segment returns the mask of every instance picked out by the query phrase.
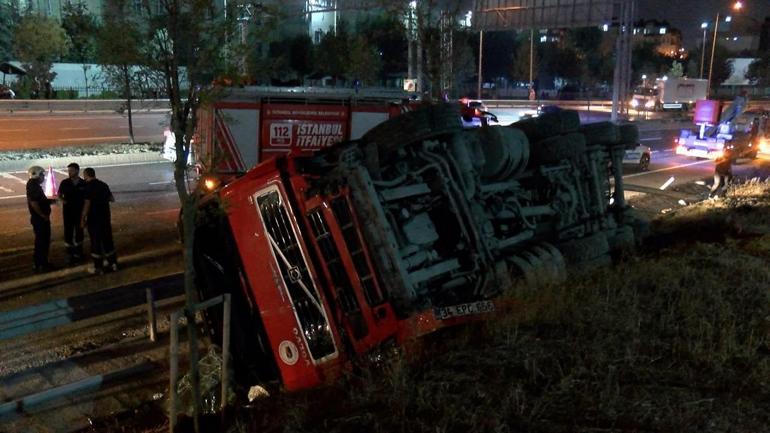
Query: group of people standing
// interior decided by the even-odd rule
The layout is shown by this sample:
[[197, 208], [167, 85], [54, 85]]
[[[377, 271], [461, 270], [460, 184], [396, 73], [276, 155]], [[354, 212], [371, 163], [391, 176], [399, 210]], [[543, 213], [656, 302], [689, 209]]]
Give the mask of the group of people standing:
[[[58, 198], [62, 204], [62, 209], [65, 244], [70, 266], [84, 261], [83, 245], [84, 232], [87, 228], [91, 246], [90, 252], [94, 267], [89, 268], [90, 273], [100, 274], [106, 271], [118, 271], [117, 257], [112, 236], [110, 205], [115, 199], [106, 183], [97, 179], [94, 168], [85, 168], [81, 178], [79, 165], [73, 162], [67, 166], [68, 177], [61, 182], [58, 191]], [[46, 172], [42, 167], [34, 166], [28, 169], [29, 179], [26, 186], [26, 194], [35, 239], [33, 260], [35, 272], [47, 272], [56, 269], [48, 260], [51, 236], [51, 205], [57, 200], [46, 197], [43, 188]]]

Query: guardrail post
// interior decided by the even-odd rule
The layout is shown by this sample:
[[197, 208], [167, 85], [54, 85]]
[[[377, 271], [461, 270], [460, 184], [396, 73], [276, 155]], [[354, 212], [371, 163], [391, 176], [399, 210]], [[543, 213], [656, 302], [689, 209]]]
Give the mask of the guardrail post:
[[227, 393], [229, 386], [229, 368], [230, 346], [231, 307], [231, 294], [228, 293], [224, 295], [223, 310], [223, 320], [222, 359], [221, 382], [221, 391], [222, 395], [221, 400], [221, 407], [223, 414], [227, 403]]
[[170, 326], [170, 356], [169, 385], [169, 429], [170, 433], [174, 433], [176, 428], [177, 420], [177, 386], [179, 347], [178, 324], [180, 312], [176, 311], [171, 315]]
[[149, 329], [149, 333], [150, 341], [155, 342], [157, 341], [157, 326], [155, 313], [154, 296], [153, 291], [149, 286], [146, 290], [147, 307], [148, 315]]

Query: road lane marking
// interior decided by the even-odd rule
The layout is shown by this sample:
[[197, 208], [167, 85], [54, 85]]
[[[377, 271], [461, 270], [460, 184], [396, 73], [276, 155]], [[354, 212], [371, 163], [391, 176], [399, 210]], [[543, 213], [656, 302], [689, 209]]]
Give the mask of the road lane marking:
[[705, 161], [700, 161], [692, 163], [676, 165], [677, 166], [668, 167], [649, 171], [645, 172], [636, 173], [628, 175], [623, 176], [624, 179], [629, 178], [652, 174], [676, 169], [707, 163], [713, 163], [713, 160], [703, 160]]
[[661, 185], [659, 189], [662, 191], [666, 189], [669, 186], [675, 181], [675, 177], [673, 176], [672, 176], [662, 185]]
[[29, 129], [3, 129], [2, 132], [25, 132], [29, 131]]
[[640, 138], [639, 141], [647, 141], [660, 140], [664, 138], [662, 137], [650, 137], [648, 138]]
[[163, 181], [159, 182], [149, 182], [148, 185], [158, 185], [167, 184], [171, 184], [174, 182], [172, 181]]
[[[8, 173], [0, 172], [0, 177], [11, 180], [17, 181], [18, 183], [26, 185], [26, 181], [19, 178]], [[26, 173], [26, 171], [22, 172], [19, 173]]]
[[0, 200], [7, 200], [12, 199], [23, 198], [27, 196], [25, 195], [17, 195], [15, 196], [10, 196], [0, 197]]
[[13, 190], [9, 188], [2, 186], [0, 186], [0, 191], [7, 192], [13, 192]]
[[63, 130], [88, 130], [93, 129], [90, 127], [66, 127], [62, 128], [59, 129]]

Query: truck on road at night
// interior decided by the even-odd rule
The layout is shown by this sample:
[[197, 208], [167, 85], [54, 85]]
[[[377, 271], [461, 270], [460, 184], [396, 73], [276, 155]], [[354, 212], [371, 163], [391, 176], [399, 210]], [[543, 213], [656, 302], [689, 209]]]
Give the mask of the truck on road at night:
[[695, 105], [698, 100], [707, 98], [707, 80], [702, 79], [682, 78], [669, 78], [665, 77], [665, 79], [657, 79], [654, 87], [647, 87], [643, 86], [635, 88], [629, 104], [631, 109], [638, 111], [689, 110]]
[[[202, 199], [194, 246], [198, 290], [204, 299], [226, 292], [233, 294], [232, 353], [237, 380], [244, 385], [274, 383], [289, 391], [308, 389], [337, 379], [357, 360], [378, 359], [383, 353], [436, 330], [507, 311], [506, 291], [517, 284], [532, 288], [565, 281], [568, 272], [611, 265], [613, 258], [633, 248], [645, 225], [630, 212], [623, 199], [622, 160], [626, 147], [638, 143], [636, 126], [604, 123], [581, 125], [576, 111], [554, 112], [510, 125], [462, 129], [458, 104], [427, 105], [389, 119], [352, 140], [346, 139], [312, 154], [298, 149], [272, 157]], [[215, 324], [222, 319], [212, 310], [206, 319]], [[271, 124], [261, 138], [275, 136], [269, 132], [281, 125]]]
[[745, 96], [738, 96], [723, 110], [721, 101], [711, 100], [701, 100], [697, 102], [694, 114], [694, 123], [698, 126], [698, 130], [683, 129], [676, 141], [675, 154], [700, 158], [717, 159], [727, 152], [731, 154], [733, 158], [756, 158], [767, 128], [766, 116], [759, 115], [754, 116], [749, 112], [745, 112], [748, 101]]

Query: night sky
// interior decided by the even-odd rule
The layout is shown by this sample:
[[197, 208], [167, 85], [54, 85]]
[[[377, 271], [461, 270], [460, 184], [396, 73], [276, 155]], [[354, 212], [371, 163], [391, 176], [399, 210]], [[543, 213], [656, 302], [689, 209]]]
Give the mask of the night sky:
[[[652, 19], [667, 20], [673, 27], [682, 30], [685, 46], [694, 46], [702, 35], [700, 24], [705, 21], [713, 21], [717, 12], [721, 10], [723, 14], [729, 11], [733, 16], [737, 14], [731, 10], [733, 0], [638, 0], [638, 8], [637, 19]], [[770, 16], [770, 0], [742, 0], [744, 4], [741, 14], [746, 14], [763, 22], [765, 16]]]

